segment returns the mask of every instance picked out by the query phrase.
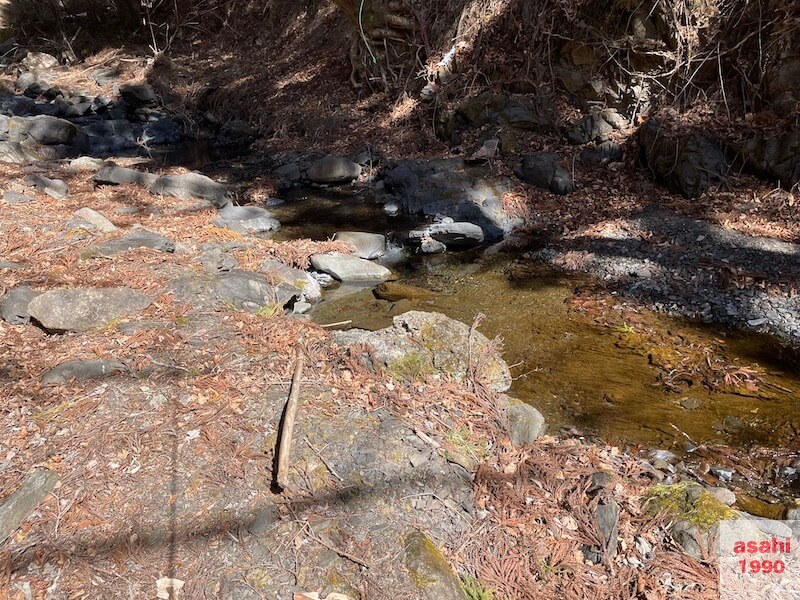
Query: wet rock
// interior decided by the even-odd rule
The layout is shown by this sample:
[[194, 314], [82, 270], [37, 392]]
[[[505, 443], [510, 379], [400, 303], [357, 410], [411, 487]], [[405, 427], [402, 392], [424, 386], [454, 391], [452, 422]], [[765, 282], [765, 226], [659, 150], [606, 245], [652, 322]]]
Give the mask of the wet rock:
[[254, 233], [275, 231], [280, 228], [280, 223], [276, 219], [272, 217], [270, 212], [263, 208], [252, 206], [237, 206], [230, 204], [220, 209], [219, 216], [214, 222], [216, 226], [230, 229], [234, 231]]
[[21, 64], [30, 71], [43, 71], [54, 68], [59, 66], [59, 61], [55, 56], [41, 52], [28, 52], [26, 56], [22, 59]]
[[6, 191], [3, 195], [3, 199], [6, 203], [13, 204], [20, 204], [35, 201], [35, 198], [22, 194], [11, 191]]
[[536, 408], [526, 403], [520, 402], [513, 404], [507, 408], [505, 412], [508, 423], [508, 433], [512, 443], [516, 446], [521, 446], [531, 443], [543, 435], [546, 429], [546, 424], [543, 416]]
[[110, 184], [114, 185], [125, 184], [136, 184], [148, 187], [154, 184], [158, 177], [157, 175], [128, 168], [115, 165], [108, 165], [101, 168], [93, 177], [94, 182], [98, 184]]
[[93, 360], [77, 360], [64, 362], [43, 374], [41, 379], [42, 383], [48, 385], [59, 384], [63, 384], [73, 379], [80, 381], [105, 377], [128, 371], [128, 367], [123, 363], [119, 361], [111, 359], [95, 359]]
[[188, 173], [180, 175], [169, 175], [159, 177], [149, 188], [151, 193], [158, 195], [175, 197], [181, 199], [194, 198], [206, 200], [217, 208], [221, 208], [229, 204], [228, 191], [225, 186], [199, 173]]
[[656, 118], [650, 118], [639, 130], [640, 159], [657, 180], [672, 191], [690, 198], [698, 197], [711, 186], [721, 184], [729, 169], [728, 162], [722, 150], [710, 140], [696, 133], [683, 136], [672, 135], [664, 125]]
[[505, 212], [501, 197], [513, 188], [509, 178], [493, 176], [484, 166], [467, 166], [460, 158], [428, 161], [401, 161], [384, 176], [385, 195], [382, 200], [387, 203], [395, 202], [405, 214], [433, 216], [440, 214], [451, 217], [455, 220], [473, 223], [481, 227], [487, 240], [499, 240], [521, 221], [510, 217]]
[[372, 233], [347, 231], [334, 233], [333, 239], [339, 241], [351, 244], [356, 250], [356, 256], [363, 259], [371, 260], [383, 256], [386, 250], [386, 239], [384, 235]]
[[393, 302], [397, 302], [404, 299], [413, 301], [420, 300], [431, 300], [439, 296], [435, 293], [420, 287], [394, 282], [385, 282], [376, 287], [373, 294], [378, 298]]
[[471, 373], [473, 367], [478, 366], [478, 375], [485, 385], [494, 391], [505, 391], [510, 387], [511, 379], [508, 367], [486, 337], [463, 323], [434, 312], [411, 311], [394, 317], [392, 327], [372, 332], [353, 330], [334, 333], [334, 341], [341, 346], [363, 344], [370, 349], [369, 356], [362, 357], [368, 367], [376, 371], [383, 371], [402, 381], [413, 381], [438, 373], [461, 382]]
[[25, 183], [35, 188], [56, 199], [66, 199], [69, 195], [69, 186], [63, 180], [57, 179], [51, 179], [42, 175], [37, 174], [29, 176], [25, 179]]
[[311, 257], [311, 264], [316, 269], [328, 273], [340, 281], [384, 281], [390, 278], [392, 274], [390, 270], [383, 266], [355, 256], [339, 253], [332, 253], [328, 254], [316, 254]]
[[432, 224], [422, 230], [414, 230], [409, 233], [409, 240], [413, 242], [418, 243], [425, 238], [430, 238], [439, 242], [443, 243], [446, 247], [451, 249], [472, 247], [481, 243], [484, 241], [484, 234], [481, 226], [466, 222], [441, 222]]
[[298, 289], [302, 294], [302, 298], [310, 302], [315, 302], [321, 299], [322, 293], [322, 289], [319, 283], [312, 275], [305, 271], [291, 267], [277, 260], [270, 259], [263, 261], [259, 268], [271, 283], [283, 283]]
[[109, 233], [115, 231], [117, 228], [104, 216], [100, 213], [88, 207], [84, 207], [74, 212], [73, 215], [77, 218], [91, 225], [95, 229], [103, 233]]
[[331, 156], [326, 156], [317, 160], [310, 165], [307, 171], [308, 178], [314, 183], [325, 184], [336, 184], [347, 183], [357, 178], [361, 173], [361, 166], [354, 162], [343, 157]]
[[123, 84], [119, 89], [122, 99], [129, 105], [134, 108], [147, 107], [153, 107], [159, 104], [159, 99], [153, 87], [148, 84]]
[[408, 535], [405, 540], [405, 565], [420, 596], [428, 600], [468, 600], [466, 595], [457, 576], [438, 548], [427, 536], [420, 532], [415, 532]]
[[121, 150], [137, 147], [142, 139], [142, 127], [123, 119], [111, 119], [107, 120], [97, 121], [82, 126], [76, 140], [76, 144], [81, 151], [88, 154], [97, 155], [109, 154]]
[[27, 286], [23, 285], [10, 289], [0, 300], [0, 316], [5, 322], [15, 325], [27, 324], [30, 320], [30, 314], [28, 308], [31, 301], [41, 294]]
[[424, 237], [419, 240], [419, 246], [418, 248], [419, 252], [426, 254], [438, 254], [446, 252], [447, 248], [445, 244], [440, 241], [435, 240], [429, 237]]
[[551, 191], [556, 194], [563, 195], [571, 193], [575, 190], [575, 185], [570, 173], [559, 164], [560, 158], [558, 154], [547, 152], [539, 152], [531, 154], [524, 155], [520, 163], [515, 170], [516, 175], [525, 182]]
[[105, 241], [87, 248], [81, 252], [81, 258], [103, 257], [107, 257], [136, 248], [149, 248], [157, 251], [171, 253], [175, 251], [175, 243], [167, 238], [158, 234], [145, 230], [141, 230], [129, 235]]
[[106, 324], [110, 321], [139, 312], [151, 304], [150, 298], [138, 291], [127, 288], [84, 288], [48, 291], [32, 299], [28, 306], [29, 313], [44, 329], [55, 332], [64, 331], [87, 331]]

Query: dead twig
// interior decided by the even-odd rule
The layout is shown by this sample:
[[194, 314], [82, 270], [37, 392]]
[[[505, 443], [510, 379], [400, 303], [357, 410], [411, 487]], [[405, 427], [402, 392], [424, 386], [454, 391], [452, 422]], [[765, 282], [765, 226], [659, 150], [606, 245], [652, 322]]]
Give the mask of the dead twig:
[[292, 378], [291, 389], [286, 405], [284, 416], [279, 433], [280, 437], [277, 468], [275, 482], [281, 489], [286, 489], [288, 482], [288, 473], [293, 430], [299, 403], [299, 396], [304, 359], [301, 343], [296, 345], [296, 360], [294, 373]]

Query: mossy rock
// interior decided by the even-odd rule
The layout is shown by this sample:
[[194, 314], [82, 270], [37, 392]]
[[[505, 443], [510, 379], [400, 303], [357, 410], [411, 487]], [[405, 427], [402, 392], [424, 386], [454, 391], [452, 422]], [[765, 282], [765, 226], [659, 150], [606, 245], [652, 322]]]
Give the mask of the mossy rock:
[[405, 546], [406, 550], [405, 563], [414, 586], [420, 592], [422, 597], [431, 600], [468, 600], [459, 579], [448, 562], [434, 543], [425, 535], [419, 532], [415, 532], [408, 535], [405, 540]]
[[683, 520], [702, 529], [707, 530], [722, 521], [736, 519], [737, 512], [721, 502], [698, 484], [689, 482], [682, 482], [676, 484], [655, 486], [649, 490], [645, 496], [650, 510], [656, 512], [666, 510], [675, 521]]

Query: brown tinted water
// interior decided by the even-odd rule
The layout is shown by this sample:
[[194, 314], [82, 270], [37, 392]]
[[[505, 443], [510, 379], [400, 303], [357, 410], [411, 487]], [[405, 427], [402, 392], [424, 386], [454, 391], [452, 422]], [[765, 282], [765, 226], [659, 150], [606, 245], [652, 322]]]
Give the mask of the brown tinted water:
[[[722, 443], [741, 448], [753, 444], [794, 449], [800, 424], [798, 401], [800, 378], [796, 369], [781, 356], [777, 341], [648, 313], [648, 320], [667, 334], [660, 344], [684, 344], [687, 337], [713, 347], [724, 347], [726, 362], [746, 366], [761, 365], [766, 393], [748, 393], [714, 390], [698, 384], [671, 392], [658, 382], [662, 371], [648, 359], [654, 341], [637, 336], [636, 327], [605, 326], [570, 308], [567, 301], [587, 278], [570, 276], [522, 262], [516, 257], [503, 255], [487, 256], [481, 251], [411, 258], [393, 266], [404, 282], [436, 292], [434, 299], [389, 301], [376, 298], [372, 286], [341, 286], [326, 293], [326, 299], [315, 308], [311, 317], [320, 324], [351, 320], [350, 327], [377, 329], [390, 325], [392, 317], [408, 310], [437, 311], [469, 324], [479, 312], [486, 316], [479, 329], [489, 337], [500, 336], [504, 341], [504, 355], [515, 377], [510, 393], [536, 406], [545, 416], [553, 432], [566, 426], [622, 446], [641, 445], [684, 450], [689, 439], [695, 444]], [[388, 218], [367, 199], [347, 195], [289, 202], [273, 211], [282, 223], [281, 238], [325, 239], [341, 228], [380, 232], [407, 229], [411, 222]]]
[[350, 320], [352, 327], [375, 329], [390, 325], [392, 317], [408, 310], [437, 311], [470, 324], [479, 312], [486, 316], [479, 328], [489, 337], [500, 336], [504, 342], [504, 355], [515, 377], [510, 393], [538, 407], [554, 430], [565, 425], [620, 445], [636, 444], [681, 448], [689, 437], [695, 444], [719, 442], [741, 447], [753, 443], [771, 446], [785, 446], [794, 440], [793, 424], [800, 427], [796, 390], [800, 390], [800, 379], [770, 353], [769, 344], [758, 338], [704, 327], [658, 315], [652, 316], [679, 340], [681, 332], [714, 345], [725, 339], [726, 360], [748, 365], [768, 366], [769, 399], [709, 389], [698, 384], [675, 392], [666, 390], [659, 382], [660, 369], [650, 364], [648, 342], [638, 342], [633, 329], [603, 326], [569, 308], [567, 301], [580, 281], [543, 269], [524, 282], [509, 276], [511, 259], [500, 257], [459, 264], [450, 257], [411, 261], [405, 265], [402, 281], [440, 293], [430, 300], [388, 302], [375, 297], [371, 288], [338, 288], [333, 299], [319, 304], [312, 316], [319, 324]]

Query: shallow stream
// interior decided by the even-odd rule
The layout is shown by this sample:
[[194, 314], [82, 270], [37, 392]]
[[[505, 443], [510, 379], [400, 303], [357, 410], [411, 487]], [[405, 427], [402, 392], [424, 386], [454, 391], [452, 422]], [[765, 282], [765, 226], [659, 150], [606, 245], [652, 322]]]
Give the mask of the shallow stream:
[[[485, 316], [479, 328], [486, 336], [503, 338], [505, 356], [515, 378], [510, 393], [540, 409], [553, 432], [566, 431], [640, 451], [652, 448], [669, 449], [680, 457], [703, 445], [723, 444], [739, 451], [757, 445], [775, 449], [777, 453], [797, 452], [800, 415], [797, 404], [800, 382], [795, 358], [789, 356], [770, 338], [694, 323], [638, 309], [642, 324], [610, 325], [571, 307], [570, 298], [592, 278], [565, 274], [510, 254], [491, 254], [482, 249], [428, 256], [391, 253], [387, 262], [403, 282], [435, 293], [432, 298], [389, 301], [376, 297], [373, 285], [333, 285], [311, 315], [320, 325], [348, 321], [347, 327], [374, 329], [390, 326], [392, 317], [410, 310], [438, 311], [470, 325], [479, 313]], [[327, 239], [340, 229], [385, 233], [410, 228], [410, 220], [387, 217], [372, 201], [361, 197], [320, 197], [300, 196], [272, 209], [283, 225], [276, 239], [302, 238]], [[664, 349], [707, 346], [722, 349], [722, 363], [760, 370], [758, 389], [712, 389], [699, 383], [670, 390], [663, 385], [664, 369], [651, 361], [651, 355]], [[790, 488], [797, 488], [797, 479], [787, 482]]]

